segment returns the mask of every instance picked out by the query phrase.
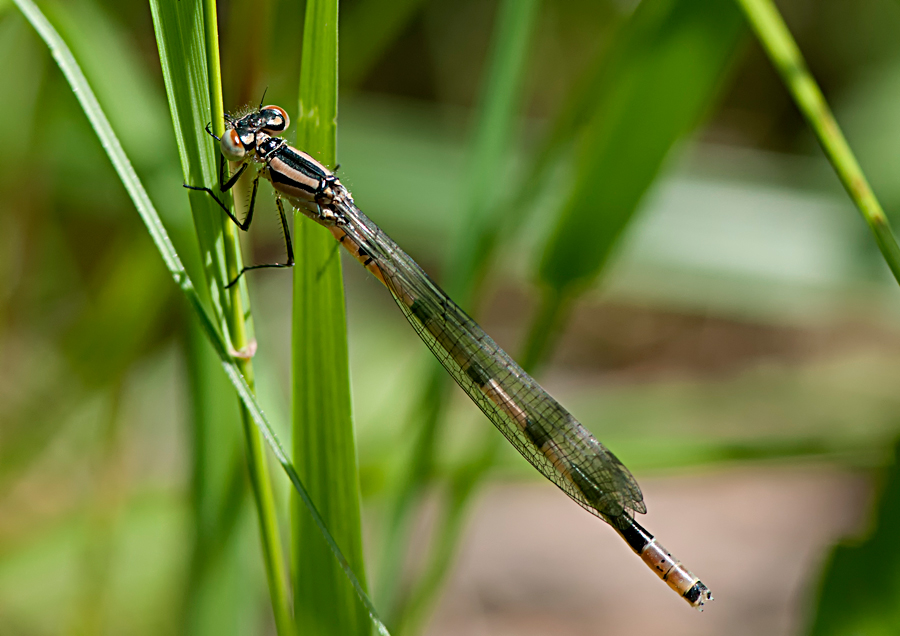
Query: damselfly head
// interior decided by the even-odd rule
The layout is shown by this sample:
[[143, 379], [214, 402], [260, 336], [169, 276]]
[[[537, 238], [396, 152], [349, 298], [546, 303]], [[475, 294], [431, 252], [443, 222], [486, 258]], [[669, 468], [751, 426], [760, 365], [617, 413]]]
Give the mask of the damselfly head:
[[268, 105], [236, 118], [232, 116], [226, 115], [226, 120], [230, 128], [238, 130], [241, 135], [245, 133], [257, 133], [262, 132], [271, 136], [278, 136], [288, 128], [290, 121], [287, 112], [282, 108], [276, 105]]

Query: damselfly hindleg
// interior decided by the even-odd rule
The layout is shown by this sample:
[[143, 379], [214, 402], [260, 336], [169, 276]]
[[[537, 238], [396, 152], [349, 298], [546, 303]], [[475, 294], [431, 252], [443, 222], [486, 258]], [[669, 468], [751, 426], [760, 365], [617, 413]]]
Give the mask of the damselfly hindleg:
[[[244, 273], [251, 270], [267, 268], [289, 268], [295, 265], [294, 256], [288, 223], [281, 198], [276, 196], [276, 205], [278, 209], [284, 237], [287, 256], [287, 261], [284, 263], [261, 264], [243, 267], [235, 279], [228, 284], [226, 288], [232, 287], [240, 278]], [[255, 195], [255, 186], [254, 188], [254, 197]], [[250, 216], [248, 212], [248, 221]]]

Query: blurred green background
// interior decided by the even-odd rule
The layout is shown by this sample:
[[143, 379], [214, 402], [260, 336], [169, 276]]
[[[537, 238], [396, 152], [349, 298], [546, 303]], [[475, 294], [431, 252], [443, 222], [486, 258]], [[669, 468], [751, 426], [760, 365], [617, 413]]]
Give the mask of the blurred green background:
[[[711, 587], [717, 599], [702, 616], [692, 612], [646, 570], [613, 533], [540, 478], [457, 390], [439, 405], [444, 424], [419, 426], [430, 417], [420, 398], [437, 367], [380, 285], [352, 262], [345, 265], [351, 364], [367, 551], [374, 597], [397, 634], [652, 634], [664, 623], [671, 634], [887, 634], [900, 632], [898, 558], [883, 548], [900, 525], [900, 475], [894, 463], [900, 372], [900, 294], [869, 234], [736, 5], [730, 2], [577, 0], [524, 3], [475, 0], [346, 0], [341, 6], [339, 173], [361, 207], [480, 320], [483, 326], [630, 467], [645, 488], [648, 528]], [[4, 122], [0, 176], [0, 634], [274, 634], [242, 457], [236, 401], [80, 109], [43, 43], [13, 6], [0, 1], [0, 121]], [[55, 1], [38, 3], [72, 48], [186, 261], [197, 257], [148, 6], [139, 3]], [[900, 3], [890, 0], [784, 0], [779, 7], [890, 218], [900, 217]], [[259, 100], [295, 108], [303, 6], [237, 0], [219, 5], [226, 107], [236, 109]], [[251, 273], [260, 398], [270, 418], [288, 437], [290, 284], [284, 271]], [[258, 220], [244, 243], [247, 262], [276, 262], [283, 248], [271, 197], [262, 195]], [[215, 411], [216, 435], [200, 437], [194, 418]], [[288, 489], [280, 472], [273, 480], [285, 511]]]

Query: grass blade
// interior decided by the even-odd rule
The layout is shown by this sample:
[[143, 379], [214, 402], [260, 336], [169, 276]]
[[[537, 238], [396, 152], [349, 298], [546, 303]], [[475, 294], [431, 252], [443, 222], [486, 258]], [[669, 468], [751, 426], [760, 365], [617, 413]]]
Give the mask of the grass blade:
[[784, 82], [796, 104], [812, 129], [844, 187], [873, 233], [876, 243], [893, 275], [900, 284], [900, 247], [879, 202], [871, 188], [831, 111], [818, 85], [808, 69], [796, 43], [772, 0], [738, 0], [740, 5], [765, 51]]
[[[294, 272], [292, 339], [293, 401], [293, 456], [312, 497], [361, 582], [365, 586], [358, 469], [351, 406], [346, 318], [339, 249], [331, 234], [299, 213], [294, 213], [298, 260]], [[297, 504], [293, 516], [294, 607], [297, 630], [305, 634], [369, 634], [365, 611], [335, 563], [310, 516]], [[300, 73], [299, 116], [295, 118], [298, 146], [328, 166], [336, 165], [338, 0], [307, 0]]]
[[188, 314], [186, 366], [192, 422], [191, 503], [193, 534], [180, 623], [184, 634], [197, 635], [237, 636], [251, 631], [260, 605], [245, 592], [250, 571], [239, 547], [247, 537], [242, 523], [249, 499], [242, 452], [243, 448], [238, 409], [232, 399], [233, 391], [218, 367], [218, 360], [208, 346], [205, 338], [192, 316]]
[[378, 61], [380, 55], [397, 37], [422, 7], [424, 0], [394, 0], [388, 4], [380, 0], [363, 0], [355, 3], [342, 23], [341, 77], [346, 86], [354, 87], [358, 85], [372, 65]]
[[821, 585], [809, 633], [813, 636], [850, 636], [858, 634], [897, 634], [900, 626], [900, 583], [895, 575], [900, 564], [900, 554], [885, 547], [892, 544], [900, 531], [900, 443], [895, 443], [893, 462], [886, 468], [876, 513], [874, 530], [863, 542], [843, 542], [836, 546], [823, 570]]
[[[854, 634], [895, 634], [900, 624], [900, 614], [897, 610], [900, 591], [895, 574], [898, 560], [894, 552], [885, 548], [895, 537], [900, 526], [900, 446], [894, 446], [894, 460], [879, 498], [876, 530], [865, 541], [857, 545], [837, 545], [824, 572], [810, 633], [816, 636], [834, 636]], [[879, 202], [870, 186], [782, 17], [771, 0], [738, 0], [740, 5], [765, 51], [781, 77], [797, 106], [812, 129], [842, 184], [873, 233], [876, 243], [893, 275], [900, 283], [900, 248]]]
[[[573, 297], [595, 281], [674, 144], [698, 123], [713, 101], [743, 29], [740, 14], [730, 0], [701, 3], [687, 3], [670, 0], [649, 0], [640, 4], [610, 50], [603, 73], [603, 88], [582, 139], [574, 183], [544, 249], [537, 277], [546, 291], [529, 337], [524, 358], [533, 366], [542, 358]], [[573, 249], [573, 237], [591, 236], [589, 247]]]

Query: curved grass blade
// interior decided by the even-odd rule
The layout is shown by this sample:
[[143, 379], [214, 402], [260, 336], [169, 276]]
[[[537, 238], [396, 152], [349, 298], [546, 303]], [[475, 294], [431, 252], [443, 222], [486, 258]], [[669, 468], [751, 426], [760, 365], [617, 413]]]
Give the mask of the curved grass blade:
[[812, 614], [808, 633], [814, 636], [852, 636], [858, 634], [896, 634], [900, 628], [900, 585], [895, 574], [900, 564], [900, 554], [884, 547], [891, 544], [900, 531], [900, 442], [894, 442], [892, 463], [882, 471], [880, 490], [871, 533], [863, 540], [844, 540], [834, 547], [822, 572], [817, 600]]
[[415, 16], [424, 4], [424, 0], [394, 0], [388, 3], [381, 0], [363, 0], [353, 4], [341, 26], [341, 55], [342, 65], [341, 78], [345, 86], [356, 87], [365, 76], [366, 72], [377, 62], [384, 51], [397, 37]]
[[278, 439], [262, 411], [250, 387], [229, 354], [227, 343], [203, 304], [198, 293], [180, 260], [156, 211], [78, 65], [65, 43], [31, 0], [14, 0], [15, 4], [49, 47], [50, 51], [70, 85], [146, 226], [168, 270], [195, 312], [227, 375], [251, 417], [289, 478], [316, 525], [369, 614], [379, 633], [387, 635], [388, 631], [379, 618], [374, 606], [330, 533]]
[[[605, 85], [581, 145], [575, 183], [548, 242], [539, 269], [539, 280], [560, 292], [589, 284], [602, 268], [616, 242], [631, 219], [644, 193], [653, 181], [673, 145], [698, 122], [711, 103], [743, 30], [740, 14], [729, 0], [701, 3], [684, 3], [671, 0], [654, 0], [640, 4], [607, 59]], [[577, 236], [590, 236], [590, 248], [573, 250], [572, 239]]]
[[807, 67], [800, 51], [777, 8], [770, 0], [738, 0], [756, 35], [805, 119], [812, 129], [841, 182], [873, 233], [877, 245], [896, 280], [900, 283], [900, 248], [880, 203], [876, 197], [834, 117], [818, 85]]
[[[672, 0], [649, 0], [640, 4], [613, 44], [601, 71], [603, 84], [581, 142], [574, 183], [544, 249], [537, 275], [546, 292], [530, 335], [525, 360], [541, 360], [549, 345], [548, 339], [559, 330], [550, 328], [565, 318], [573, 298], [593, 282], [604, 267], [673, 146], [700, 121], [713, 101], [744, 29], [741, 16], [731, 0], [695, 3]], [[573, 249], [573, 237], [590, 236], [590, 245]]]

